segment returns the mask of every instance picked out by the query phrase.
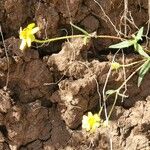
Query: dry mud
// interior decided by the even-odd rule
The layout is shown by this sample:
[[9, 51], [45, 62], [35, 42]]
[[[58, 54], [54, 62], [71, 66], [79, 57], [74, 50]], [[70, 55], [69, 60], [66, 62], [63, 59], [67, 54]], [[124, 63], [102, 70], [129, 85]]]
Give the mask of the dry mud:
[[[137, 87], [137, 82], [138, 74], [135, 74], [133, 78], [129, 81], [127, 95], [130, 96], [122, 101], [120, 97], [117, 102], [110, 120], [110, 125], [108, 128], [100, 127], [96, 133], [91, 135], [81, 129], [81, 124], [82, 116], [88, 111], [97, 111], [99, 104], [99, 95], [97, 91], [97, 85], [101, 94], [103, 88], [113, 55], [107, 47], [116, 41], [110, 40], [89, 40], [85, 46], [83, 40], [79, 38], [68, 41], [61, 41], [48, 44], [42, 46], [38, 45], [34, 45], [23, 53], [19, 49], [19, 42], [18, 31], [21, 26], [24, 27], [29, 23], [34, 22], [42, 29], [36, 36], [40, 39], [65, 35], [67, 30], [67, 34], [71, 34], [71, 29], [69, 23], [71, 21], [91, 33], [97, 30], [97, 34], [116, 35], [117, 28], [123, 32], [124, 28], [122, 16], [124, 8], [124, 1], [118, 0], [97, 0], [98, 4], [93, 0], [32, 0], [28, 1], [24, 0], [0, 0], [0, 22], [5, 40], [4, 42], [0, 41], [0, 150], [87, 150], [108, 150], [111, 148], [110, 139], [112, 140], [112, 146], [114, 150], [150, 150], [150, 74], [148, 73], [145, 77], [140, 88]], [[148, 18], [148, 2], [141, 0], [136, 1], [130, 0], [128, 4], [128, 16], [129, 20], [127, 28], [129, 32], [129, 35], [137, 30], [135, 26], [139, 27], [144, 26], [146, 30]], [[124, 81], [123, 76], [123, 70], [113, 71], [108, 82], [108, 89], [115, 89]], [[127, 64], [141, 59], [138, 55], [126, 50], [124, 63]], [[112, 106], [114, 99], [110, 98], [107, 103], [108, 112]], [[126, 70], [126, 75], [129, 76], [135, 69], [133, 66]], [[117, 61], [122, 61], [122, 55], [121, 53], [116, 56]], [[5, 46], [8, 50], [9, 62], [5, 52]], [[75, 29], [73, 33], [79, 33]], [[6, 81], [8, 81], [8, 85], [6, 89]]]

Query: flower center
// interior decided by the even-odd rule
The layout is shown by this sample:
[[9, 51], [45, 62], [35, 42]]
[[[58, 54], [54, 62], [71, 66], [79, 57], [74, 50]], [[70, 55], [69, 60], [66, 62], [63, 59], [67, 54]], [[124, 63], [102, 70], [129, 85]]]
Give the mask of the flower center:
[[91, 128], [96, 122], [94, 117], [92, 117], [88, 119], [90, 120], [88, 121], [90, 125]]

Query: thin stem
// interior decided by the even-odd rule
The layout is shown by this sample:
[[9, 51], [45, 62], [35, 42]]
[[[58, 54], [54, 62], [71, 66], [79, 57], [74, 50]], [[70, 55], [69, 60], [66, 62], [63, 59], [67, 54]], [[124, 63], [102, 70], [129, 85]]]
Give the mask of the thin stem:
[[104, 35], [97, 35], [93, 37], [96, 38], [101, 38], [106, 39], [110, 39], [123, 40], [127, 40], [124, 38], [114, 36]]
[[143, 64], [135, 70], [123, 83], [116, 91], [115, 99], [112, 107], [108, 115], [108, 119], [109, 119], [111, 115], [117, 100], [119, 93], [119, 91], [123, 88], [124, 84], [125, 86], [127, 82], [132, 78], [135, 73], [136, 73], [142, 68]]
[[118, 98], [118, 93], [116, 91], [115, 99], [112, 107], [111, 108], [111, 109], [108, 115], [108, 121], [110, 117], [115, 106], [116, 102]]
[[76, 38], [80, 38], [78, 37], [85, 38], [83, 37], [92, 38], [98, 38], [111, 39], [124, 40], [126, 39], [114, 36], [104, 35], [98, 35], [100, 36], [94, 35], [94, 36], [89, 34], [89, 36], [87, 35], [73, 35], [60, 37], [52, 38], [53, 39], [41, 40], [35, 39], [34, 42], [41, 43], [53, 42], [56, 41], [65, 39]]
[[84, 35], [71, 35], [69, 36], [58, 37], [54, 38], [45, 40], [41, 40], [35, 39], [34, 42], [40, 43], [44, 43], [57, 41], [60, 40], [73, 38], [77, 38], [81, 37], [81, 38], [86, 36]]
[[81, 28], [75, 25], [71, 22], [70, 23], [71, 27], [72, 26], [83, 33], [85, 35], [90, 36], [90, 34]]
[[120, 91], [121, 88], [132, 78], [135, 73], [136, 73], [143, 67], [144, 63], [134, 71], [123, 83], [117, 90]]
[[141, 61], [137, 61], [129, 64], [123, 65], [120, 66], [124, 67], [128, 67], [133, 65], [138, 64], [146, 60], [139, 60]]

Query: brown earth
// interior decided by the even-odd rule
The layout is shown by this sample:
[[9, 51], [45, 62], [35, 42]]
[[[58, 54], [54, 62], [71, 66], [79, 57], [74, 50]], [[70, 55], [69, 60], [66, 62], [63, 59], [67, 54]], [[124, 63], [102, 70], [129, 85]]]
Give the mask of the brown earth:
[[[102, 93], [103, 88], [113, 55], [113, 51], [107, 49], [107, 47], [117, 41], [102, 39], [104, 40], [95, 39], [89, 40], [85, 46], [83, 40], [79, 38], [68, 41], [61, 41], [43, 45], [34, 45], [23, 53], [19, 49], [20, 41], [18, 35], [19, 27], [24, 27], [31, 22], [35, 22], [42, 30], [35, 36], [40, 39], [65, 35], [67, 30], [67, 34], [71, 34], [70, 21], [83, 28], [90, 33], [97, 31], [97, 34], [115, 35], [124, 33], [123, 15], [124, 9], [124, 1], [116, 0], [58, 0], [32, 0], [28, 1], [24, 0], [0, 0], [0, 22], [5, 40], [0, 40], [0, 150], [90, 150], [107, 150], [111, 149], [110, 138], [112, 141], [112, 146], [114, 150], [150, 150], [150, 74], [146, 75], [139, 89], [137, 86], [137, 74], [129, 81], [127, 93], [128, 97], [124, 101], [118, 100], [110, 120], [110, 125], [108, 128], [100, 127], [95, 134], [90, 134], [81, 129], [81, 123], [82, 117], [87, 111], [91, 111], [97, 112], [99, 104], [98, 85], [100, 93]], [[144, 26], [146, 33], [148, 17], [148, 4], [146, 0], [139, 0], [137, 1], [131, 0], [128, 2], [127, 25], [128, 36], [137, 31], [137, 27]], [[113, 71], [109, 79], [107, 89], [116, 89], [123, 81], [123, 70]], [[139, 59], [141, 57], [127, 49], [125, 52], [125, 65]], [[107, 102], [107, 107], [108, 111], [111, 109], [114, 99], [110, 98]], [[133, 66], [126, 70], [126, 75], [129, 76], [135, 69]], [[122, 53], [117, 55], [116, 60], [122, 62]], [[9, 60], [6, 56], [5, 51], [5, 46], [8, 52]], [[79, 33], [75, 29], [74, 34]], [[105, 115], [102, 115], [103, 120]]]

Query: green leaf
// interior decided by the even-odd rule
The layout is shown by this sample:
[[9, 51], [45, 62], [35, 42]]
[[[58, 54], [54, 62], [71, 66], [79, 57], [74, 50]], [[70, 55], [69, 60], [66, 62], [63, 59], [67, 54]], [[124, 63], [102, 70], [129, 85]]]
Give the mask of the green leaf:
[[136, 39], [137, 41], [142, 39], [143, 33], [144, 28], [142, 27], [141, 27], [138, 32], [136, 36]]
[[107, 92], [106, 90], [106, 95], [111, 95], [117, 92], [115, 91], [117, 90], [108, 90]]
[[140, 44], [136, 43], [135, 45], [134, 43], [134, 49], [141, 55], [147, 58], [149, 58], [150, 56], [144, 51], [142, 46]]
[[120, 43], [109, 46], [109, 48], [119, 49], [120, 48], [126, 48], [132, 45], [135, 45], [133, 44], [137, 41], [133, 40], [127, 40], [120, 42]]
[[143, 66], [140, 71], [139, 73], [138, 82], [138, 88], [140, 86], [143, 79], [146, 73], [149, 71], [150, 67], [150, 59], [148, 59], [143, 65]]
[[89, 36], [89, 33], [87, 32], [83, 29], [75, 25], [71, 22], [70, 21], [70, 25], [74, 27], [76, 29], [80, 31], [84, 34], [88, 36]]

